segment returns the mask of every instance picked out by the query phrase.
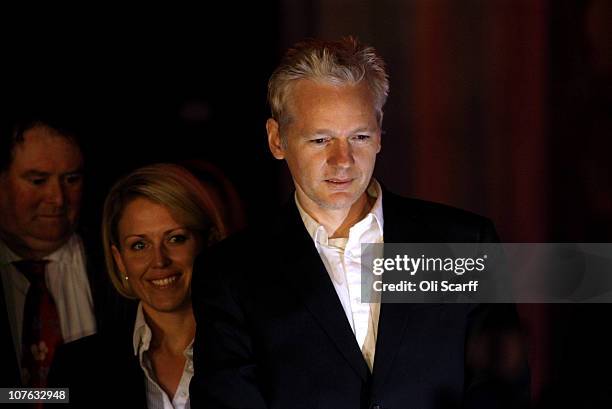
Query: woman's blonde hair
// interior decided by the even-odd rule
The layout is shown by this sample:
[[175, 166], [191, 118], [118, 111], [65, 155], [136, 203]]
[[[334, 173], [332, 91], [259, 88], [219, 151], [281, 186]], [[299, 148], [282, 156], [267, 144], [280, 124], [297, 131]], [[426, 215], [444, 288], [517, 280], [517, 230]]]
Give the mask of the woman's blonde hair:
[[226, 228], [221, 216], [220, 205], [215, 194], [186, 169], [178, 165], [162, 163], [147, 166], [137, 169], [116, 182], [107, 195], [104, 205], [102, 224], [102, 236], [107, 272], [113, 284], [119, 293], [128, 298], [136, 298], [133, 292], [116, 265], [112, 252], [112, 245], [120, 249], [120, 243], [118, 235], [118, 225], [125, 207], [133, 200], [137, 198], [143, 198], [167, 207], [173, 217], [200, 236], [205, 246], [220, 240], [226, 236]]

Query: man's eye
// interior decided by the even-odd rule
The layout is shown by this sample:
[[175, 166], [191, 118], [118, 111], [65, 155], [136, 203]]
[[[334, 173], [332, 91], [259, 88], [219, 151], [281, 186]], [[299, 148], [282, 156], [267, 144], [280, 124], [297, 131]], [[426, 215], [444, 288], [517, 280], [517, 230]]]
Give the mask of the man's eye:
[[30, 183], [31, 183], [34, 185], [39, 186], [45, 184], [47, 179], [45, 178], [32, 178], [34, 179], [30, 179]]
[[131, 249], [136, 251], [143, 250], [145, 247], [145, 243], [141, 241], [137, 241], [137, 242], [132, 243], [130, 247]]
[[75, 174], [71, 175], [67, 175], [65, 179], [66, 183], [71, 184], [76, 184], [81, 182], [82, 180], [82, 175], [78, 174]]
[[324, 144], [327, 140], [327, 138], [318, 138], [310, 140], [310, 142], [317, 145]]
[[360, 134], [361, 135], [356, 135], [355, 138], [356, 139], [360, 141], [364, 141], [370, 139], [370, 135]]
[[170, 237], [169, 240], [170, 243], [184, 243], [188, 239], [186, 235], [179, 234]]

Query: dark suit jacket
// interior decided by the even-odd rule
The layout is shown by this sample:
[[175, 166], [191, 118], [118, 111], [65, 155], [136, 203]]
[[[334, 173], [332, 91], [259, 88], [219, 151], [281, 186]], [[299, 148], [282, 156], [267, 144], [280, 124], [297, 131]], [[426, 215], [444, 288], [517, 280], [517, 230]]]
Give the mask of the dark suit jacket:
[[[492, 365], [466, 365], [466, 352], [481, 333], [502, 317], [492, 306], [467, 304], [383, 304], [381, 308], [373, 374], [369, 371], [327, 272], [294, 204], [290, 202], [272, 223], [230, 238], [204, 254], [197, 260], [194, 272], [192, 296], [197, 325], [194, 353], [195, 372], [190, 387], [192, 408], [331, 408], [387, 408], [520, 407], [528, 398], [528, 378], [525, 365], [513, 379], [496, 378]], [[385, 190], [383, 194], [384, 242], [479, 242], [498, 241], [491, 221], [470, 213], [440, 205], [399, 197]], [[504, 321], [516, 325], [513, 307], [503, 316]]]
[[[119, 296], [106, 275], [104, 261], [101, 254], [102, 246], [97, 239], [97, 235], [81, 234], [86, 252], [86, 267], [94, 305], [94, 312], [98, 331], [105, 329], [117, 329], [124, 331], [133, 325], [133, 319], [136, 303], [131, 303]], [[0, 387], [16, 387], [21, 386], [21, 379], [15, 352], [2, 281], [0, 279], [0, 363]]]
[[2, 280], [0, 280], [0, 362], [2, 362], [0, 373], [0, 387], [14, 387], [21, 386], [21, 379], [16, 356], [12, 334], [4, 292]]
[[61, 346], [58, 350], [49, 377], [49, 387], [69, 387], [70, 404], [47, 405], [65, 409], [74, 408], [146, 408], [145, 376], [133, 351], [131, 334], [124, 333], [112, 333], [110, 331], [85, 337]]

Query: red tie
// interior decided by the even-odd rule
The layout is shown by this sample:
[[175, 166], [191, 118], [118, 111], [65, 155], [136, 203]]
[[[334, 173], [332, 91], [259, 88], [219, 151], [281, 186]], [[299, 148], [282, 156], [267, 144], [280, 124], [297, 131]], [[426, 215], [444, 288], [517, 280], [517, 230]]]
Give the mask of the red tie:
[[26, 276], [30, 283], [29, 289], [25, 300], [22, 337], [22, 359], [21, 364], [25, 380], [25, 387], [46, 388], [48, 371], [51, 365], [56, 348], [63, 342], [61, 332], [59, 317], [56, 305], [46, 285], [45, 278], [46, 265], [49, 260], [22, 260], [13, 263], [16, 268]]

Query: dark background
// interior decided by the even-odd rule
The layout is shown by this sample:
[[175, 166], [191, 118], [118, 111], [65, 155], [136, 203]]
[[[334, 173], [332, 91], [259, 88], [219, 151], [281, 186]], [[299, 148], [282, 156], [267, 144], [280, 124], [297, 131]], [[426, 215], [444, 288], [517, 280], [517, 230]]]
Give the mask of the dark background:
[[[44, 103], [69, 112], [85, 139], [88, 178], [83, 223], [97, 224], [102, 200], [112, 182], [120, 175], [147, 162], [205, 159], [219, 166], [236, 186], [244, 203], [249, 222], [269, 216], [290, 193], [290, 180], [283, 164], [273, 160], [267, 149], [264, 125], [268, 112], [265, 96], [267, 79], [285, 48], [307, 36], [330, 38], [353, 34], [376, 47], [389, 65], [391, 92], [385, 111], [383, 146], [375, 173], [386, 186], [399, 193], [465, 208], [492, 218], [504, 241], [549, 242], [610, 242], [612, 219], [612, 169], [609, 159], [612, 143], [612, 2], [605, 0], [317, 0], [276, 0], [249, 3], [229, 2], [209, 4], [193, 9], [160, 6], [156, 9], [38, 10], [2, 12], [1, 104], [11, 108]], [[528, 338], [535, 399], [552, 406], [576, 402], [592, 408], [604, 400], [612, 380], [611, 308], [607, 305], [573, 306], [520, 305], [520, 312]]]

